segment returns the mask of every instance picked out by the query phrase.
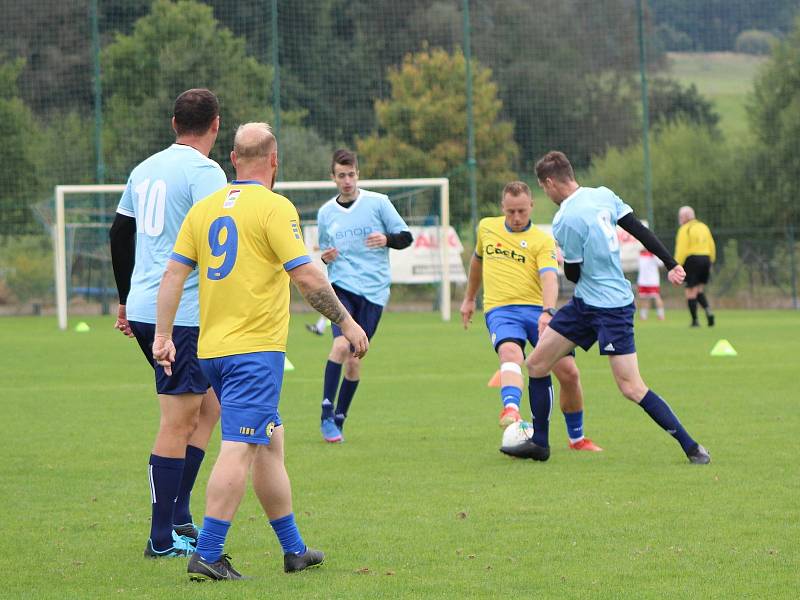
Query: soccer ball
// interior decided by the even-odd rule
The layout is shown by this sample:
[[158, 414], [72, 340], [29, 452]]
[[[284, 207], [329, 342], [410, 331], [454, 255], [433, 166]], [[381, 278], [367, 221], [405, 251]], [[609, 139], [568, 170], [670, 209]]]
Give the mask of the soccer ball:
[[533, 434], [533, 426], [531, 422], [519, 421], [510, 425], [504, 430], [502, 440], [502, 447], [514, 447], [519, 445], [530, 439]]

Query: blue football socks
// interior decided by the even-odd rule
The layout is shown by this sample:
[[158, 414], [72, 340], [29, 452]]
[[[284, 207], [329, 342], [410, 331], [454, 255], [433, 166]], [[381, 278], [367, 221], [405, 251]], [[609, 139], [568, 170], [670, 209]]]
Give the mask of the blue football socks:
[[683, 450], [687, 453], [695, 448], [698, 444], [689, 435], [669, 406], [665, 401], [651, 390], [648, 390], [646, 395], [639, 404], [655, 422], [676, 439], [680, 444]]
[[336, 425], [341, 430], [347, 415], [348, 410], [358, 386], [360, 380], [350, 380], [344, 377], [339, 390], [334, 419]]
[[549, 447], [549, 421], [552, 405], [553, 393], [551, 377], [549, 375], [539, 378], [529, 377], [529, 384], [530, 404], [533, 417], [533, 426], [534, 432], [532, 438], [533, 442], [539, 446], [544, 447]]
[[328, 360], [326, 364], [324, 376], [323, 392], [322, 413], [321, 418], [322, 420], [334, 418], [334, 402], [336, 398], [336, 394], [342, 369], [342, 364]]
[[567, 413], [563, 413], [566, 425], [569, 440], [572, 442], [576, 442], [584, 437], [583, 420], [583, 411], [576, 411], [578, 412]]
[[173, 544], [172, 536], [174, 507], [180, 484], [184, 467], [184, 459], [163, 457], [151, 454], [149, 462], [149, 478], [151, 493], [151, 526], [150, 537], [153, 549], [158, 552], [172, 548]]
[[205, 562], [212, 563], [218, 561], [222, 553], [228, 531], [232, 522], [205, 516], [199, 538], [197, 544], [196, 551]]
[[502, 401], [504, 406], [511, 404], [516, 405], [518, 409], [521, 403], [522, 391], [518, 386], [503, 386], [500, 392]]
[[293, 553], [298, 554], [303, 554], [306, 550], [306, 546], [300, 534], [295, 522], [294, 514], [290, 513], [289, 515], [269, 521], [281, 545], [284, 554]]
[[173, 522], [174, 525], [187, 525], [193, 523], [190, 506], [191, 493], [200, 467], [206, 453], [201, 449], [189, 444], [186, 449], [186, 454], [182, 477], [174, 507]]

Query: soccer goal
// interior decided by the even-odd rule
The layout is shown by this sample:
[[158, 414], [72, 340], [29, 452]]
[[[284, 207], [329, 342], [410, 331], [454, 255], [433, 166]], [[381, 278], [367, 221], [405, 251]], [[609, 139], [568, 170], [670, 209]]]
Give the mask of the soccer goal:
[[[55, 188], [55, 221], [53, 228], [56, 300], [59, 328], [67, 329], [68, 313], [80, 310], [89, 303], [107, 305], [116, 299], [107, 233], [112, 222], [120, 196], [125, 188], [125, 184], [102, 184], [98, 185], [60, 185]], [[451, 319], [451, 283], [465, 283], [466, 277], [461, 256], [463, 248], [456, 232], [449, 224], [449, 180], [445, 178], [420, 178], [416, 179], [394, 179], [360, 180], [359, 187], [388, 195], [411, 229], [415, 240], [411, 248], [391, 253], [393, 284], [435, 284], [439, 285], [438, 308], [444, 321]], [[278, 182], [274, 189], [290, 198], [300, 213], [306, 244], [312, 257], [320, 264], [316, 233], [316, 216], [318, 208], [335, 194], [335, 184], [331, 181]]]

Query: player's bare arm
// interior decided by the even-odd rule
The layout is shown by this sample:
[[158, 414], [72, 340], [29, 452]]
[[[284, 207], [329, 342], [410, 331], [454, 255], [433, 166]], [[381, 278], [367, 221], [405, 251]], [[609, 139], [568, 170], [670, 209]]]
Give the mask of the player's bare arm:
[[677, 265], [669, 271], [667, 275], [668, 279], [672, 284], [677, 286], [682, 284], [685, 278], [686, 274], [684, 269], [682, 265]]
[[384, 233], [378, 232], [373, 232], [366, 237], [365, 244], [368, 248], [373, 248], [386, 247], [388, 239]]
[[540, 279], [542, 287], [543, 311], [539, 318], [538, 325], [538, 332], [541, 337], [553, 316], [546, 309], [554, 309], [556, 305], [558, 294], [558, 284], [557, 273], [554, 271], [547, 271], [540, 274]]
[[114, 327], [128, 337], [133, 338], [134, 336], [127, 318], [126, 309], [126, 305], [122, 304], [118, 304], [118, 309], [117, 318]]
[[167, 376], [172, 374], [171, 366], [174, 361], [176, 350], [172, 340], [173, 325], [183, 291], [185, 281], [193, 269], [190, 266], [173, 260], [169, 260], [162, 278], [157, 299], [157, 320], [153, 345], [153, 357], [163, 367]]
[[338, 257], [338, 250], [335, 248], [328, 248], [321, 253], [321, 259], [326, 265], [333, 261]]
[[482, 279], [482, 262], [477, 256], [473, 254], [470, 263], [467, 285], [464, 298], [460, 311], [464, 328], [467, 329], [472, 320], [476, 306], [476, 298]]
[[373, 232], [365, 239], [365, 245], [370, 248], [388, 247], [392, 249], [401, 250], [410, 246], [413, 241], [413, 237], [410, 231], [402, 231], [392, 234], [387, 234], [380, 232]]
[[363, 330], [352, 318], [341, 303], [323, 274], [317, 267], [310, 263], [306, 263], [289, 271], [290, 278], [309, 304], [318, 312], [340, 326], [345, 337], [354, 348], [354, 356], [359, 358], [365, 355], [369, 345], [367, 337]]

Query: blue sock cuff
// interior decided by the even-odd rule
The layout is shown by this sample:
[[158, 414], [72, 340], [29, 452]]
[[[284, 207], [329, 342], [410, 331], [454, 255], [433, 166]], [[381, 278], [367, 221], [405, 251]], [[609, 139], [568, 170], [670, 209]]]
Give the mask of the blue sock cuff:
[[583, 410], [569, 413], [565, 412], [563, 413], [566, 425], [568, 436], [570, 440], [576, 440], [584, 436], [583, 427]]
[[203, 523], [203, 528], [212, 532], [218, 532], [220, 528], [224, 529], [226, 531], [231, 526], [231, 521], [227, 521], [214, 518], [205, 515]]
[[187, 445], [186, 450], [186, 459], [193, 459], [197, 460], [202, 461], [205, 455], [205, 451], [195, 446]]
[[181, 458], [175, 458], [163, 457], [152, 454], [150, 456], [149, 464], [156, 467], [171, 469], [178, 469], [183, 470], [185, 459]]
[[301, 554], [307, 549], [296, 525], [294, 513], [291, 513], [283, 517], [274, 520], [270, 520], [270, 524], [275, 532], [281, 545], [284, 554], [292, 553]]
[[281, 527], [294, 521], [294, 513], [291, 513], [285, 516], [274, 520], [270, 520], [269, 522], [272, 527], [275, 528]]
[[225, 541], [231, 522], [210, 517], [204, 516], [203, 527], [198, 540], [196, 551], [204, 560], [211, 562], [216, 562], [221, 555], [224, 548]]
[[522, 394], [522, 389], [516, 386], [510, 386], [503, 386], [501, 389], [501, 398], [504, 404], [508, 404], [510, 402], [519, 405], [521, 400]]
[[646, 410], [655, 402], [661, 400], [659, 396], [652, 391], [653, 390], [648, 389], [645, 395], [639, 403], [642, 408]]

